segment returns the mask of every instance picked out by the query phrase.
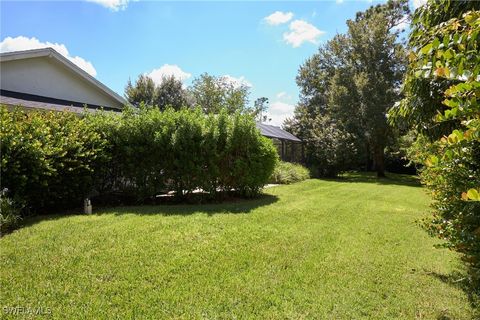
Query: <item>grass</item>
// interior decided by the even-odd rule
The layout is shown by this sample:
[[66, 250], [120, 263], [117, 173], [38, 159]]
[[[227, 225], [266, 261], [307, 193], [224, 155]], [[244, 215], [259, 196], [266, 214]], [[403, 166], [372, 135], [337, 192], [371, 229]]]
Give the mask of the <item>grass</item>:
[[[277, 319], [281, 318], [376, 319], [470, 319], [476, 316], [467, 295], [454, 280], [461, 278], [462, 266], [456, 253], [432, 247], [437, 241], [429, 237], [415, 222], [428, 211], [428, 197], [412, 179], [400, 176], [378, 182], [370, 176], [351, 174], [339, 180], [309, 180], [296, 184], [268, 189], [265, 196], [259, 199], [225, 204], [128, 207], [101, 210], [94, 215], [54, 216], [33, 220], [26, 226], [0, 239], [0, 265], [1, 307], [50, 308], [49, 317], [57, 319], [84, 318], [109, 319], [150, 318], [222, 318]], [[19, 318], [3, 313], [6, 318]]]

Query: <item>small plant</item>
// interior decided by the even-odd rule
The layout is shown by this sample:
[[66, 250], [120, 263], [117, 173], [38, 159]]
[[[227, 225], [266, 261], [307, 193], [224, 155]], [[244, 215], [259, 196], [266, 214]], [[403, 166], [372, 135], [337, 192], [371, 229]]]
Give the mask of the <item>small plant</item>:
[[308, 169], [301, 165], [292, 163], [284, 162], [280, 161], [275, 168], [270, 180], [271, 183], [280, 184], [289, 184], [305, 180], [310, 178], [310, 173]]
[[8, 189], [3, 189], [0, 193], [0, 237], [4, 233], [9, 231], [16, 227], [19, 223], [21, 219], [20, 212], [20, 207], [16, 206], [12, 199], [8, 198], [7, 195]]

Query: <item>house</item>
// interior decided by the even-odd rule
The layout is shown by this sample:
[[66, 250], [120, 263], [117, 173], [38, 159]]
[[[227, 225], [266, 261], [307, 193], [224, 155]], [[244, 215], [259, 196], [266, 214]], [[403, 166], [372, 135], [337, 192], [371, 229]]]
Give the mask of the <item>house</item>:
[[0, 103], [9, 107], [20, 106], [28, 108], [58, 111], [70, 111], [78, 113], [83, 112], [85, 106], [92, 111], [101, 108], [107, 110], [120, 111], [127, 102], [123, 98], [59, 53], [51, 48], [0, 53]]
[[304, 161], [304, 151], [302, 141], [298, 138], [292, 134], [284, 130], [277, 126], [269, 125], [263, 123], [257, 122], [256, 125], [262, 135], [271, 139], [273, 143], [276, 147], [279, 155], [282, 161], [295, 162], [300, 163]]

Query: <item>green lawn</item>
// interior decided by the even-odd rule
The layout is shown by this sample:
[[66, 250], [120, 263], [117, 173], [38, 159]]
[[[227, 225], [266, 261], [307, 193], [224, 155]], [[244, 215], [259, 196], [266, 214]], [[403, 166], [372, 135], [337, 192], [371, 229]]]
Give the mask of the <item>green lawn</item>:
[[339, 180], [310, 180], [292, 185], [269, 188], [261, 199], [224, 204], [128, 207], [101, 210], [94, 215], [52, 216], [30, 221], [28, 225], [0, 239], [0, 267], [1, 307], [50, 308], [50, 317], [61, 319], [84, 318], [109, 319], [149, 318], [154, 319], [168, 318], [313, 319], [396, 319], [472, 319], [474, 311], [466, 294], [455, 280], [461, 277], [462, 265], [454, 252], [432, 248], [437, 241], [429, 237], [415, 222], [428, 212], [428, 198], [423, 189], [398, 176], [380, 183], [365, 175], [351, 175]]

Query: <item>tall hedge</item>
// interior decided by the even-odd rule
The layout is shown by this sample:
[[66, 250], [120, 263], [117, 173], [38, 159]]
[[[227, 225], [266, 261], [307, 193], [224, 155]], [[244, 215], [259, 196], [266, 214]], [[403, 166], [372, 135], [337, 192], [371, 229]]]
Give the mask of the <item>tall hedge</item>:
[[44, 113], [34, 112], [28, 113], [18, 110], [10, 112], [4, 107], [0, 107], [1, 123], [1, 189], [8, 188], [7, 195], [27, 209], [36, 210], [47, 207], [67, 207], [71, 205], [80, 203], [93, 187], [95, 164], [105, 156], [104, 151], [107, 142], [94, 130], [89, 122], [70, 113]]
[[269, 179], [277, 160], [276, 150], [270, 140], [260, 135], [252, 118], [246, 115], [221, 113], [217, 115], [205, 115], [199, 110], [188, 109], [177, 111], [170, 109], [163, 111], [154, 108], [126, 109], [123, 113], [99, 112], [81, 117], [68, 113], [8, 111], [4, 106], [1, 110], [2, 129], [1, 133], [2, 171], [1, 188], [8, 188], [8, 196], [34, 210], [56, 207], [61, 208], [78, 206], [85, 197], [121, 194], [141, 203], [172, 190], [178, 199], [183, 199], [196, 190], [203, 190], [209, 197], [215, 197], [219, 191], [234, 191], [243, 196], [254, 196]]

